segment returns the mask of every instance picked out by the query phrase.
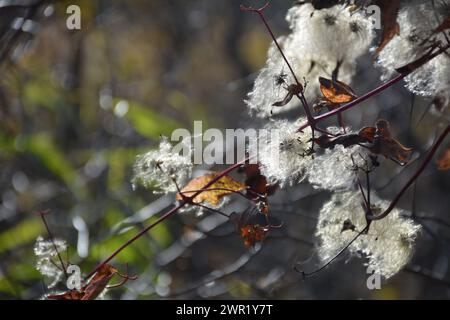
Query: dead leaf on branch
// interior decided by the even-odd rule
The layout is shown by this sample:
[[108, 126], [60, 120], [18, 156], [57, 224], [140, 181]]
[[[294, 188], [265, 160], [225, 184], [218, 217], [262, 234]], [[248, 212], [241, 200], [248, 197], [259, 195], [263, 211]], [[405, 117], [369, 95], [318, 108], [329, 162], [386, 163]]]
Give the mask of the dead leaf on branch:
[[343, 134], [336, 137], [331, 137], [327, 135], [323, 135], [315, 139], [314, 138], [314, 142], [322, 148], [329, 149], [333, 149], [337, 145], [341, 145], [345, 147], [353, 146], [354, 145], [369, 142], [371, 142], [357, 133], [350, 133], [348, 134]]
[[364, 127], [357, 133], [352, 133], [340, 135], [336, 137], [331, 137], [323, 135], [314, 140], [320, 147], [333, 149], [337, 145], [342, 145], [346, 147], [358, 144], [363, 144], [372, 153], [378, 155], [382, 155], [396, 162], [401, 165], [405, 165], [409, 160], [413, 151], [413, 149], [404, 146], [391, 135], [389, 122], [381, 119], [377, 121], [375, 127]]
[[253, 209], [248, 209], [241, 213], [233, 213], [230, 217], [231, 222], [233, 222], [239, 235], [243, 238], [245, 247], [253, 247], [256, 243], [264, 241], [271, 229], [275, 228], [279, 228], [283, 225], [280, 221], [267, 215], [259, 213], [255, 208], [251, 208]]
[[247, 187], [247, 194], [252, 200], [256, 202], [259, 207], [261, 212], [268, 215], [269, 210], [269, 206], [267, 197], [275, 192], [278, 186], [269, 184], [266, 177], [260, 173], [260, 169], [258, 164], [246, 164], [238, 171], [245, 173], [246, 177], [245, 184]]
[[447, 148], [439, 158], [437, 162], [437, 164], [438, 170], [442, 171], [446, 171], [450, 169], [450, 147], [447, 147]]
[[244, 240], [244, 245], [248, 247], [252, 247], [258, 242], [262, 242], [266, 237], [269, 230], [269, 228], [258, 225], [245, 225], [247, 226], [243, 226], [240, 230], [240, 234], [241, 236]]
[[273, 195], [278, 187], [276, 184], [269, 184], [266, 177], [261, 174], [260, 168], [258, 164], [245, 164], [239, 172], [245, 173], [246, 177], [245, 183], [247, 187], [247, 191], [254, 194], [265, 195]]
[[376, 132], [376, 128], [374, 127], [363, 127], [358, 133], [359, 136], [365, 141], [372, 142], [374, 138]]
[[400, 33], [400, 27], [397, 21], [397, 17], [400, 7], [401, 0], [375, 0], [374, 4], [380, 7], [381, 13], [381, 23], [383, 30], [381, 41], [375, 52], [376, 56], [380, 53], [383, 49], [394, 37]]
[[54, 294], [46, 296], [48, 299], [57, 300], [94, 300], [106, 289], [109, 282], [113, 276], [117, 274], [126, 280], [133, 280], [138, 277], [131, 277], [127, 275], [121, 275], [116, 268], [108, 264], [103, 264], [105, 265], [101, 266], [87, 284], [83, 286], [80, 290], [73, 289], [61, 294]]
[[[192, 199], [192, 203], [198, 203], [207, 202], [212, 205], [218, 205], [223, 197], [229, 194], [240, 191], [246, 189], [245, 184], [239, 182], [230, 177], [225, 175]], [[221, 173], [216, 172], [214, 173], [209, 173], [199, 177], [195, 178], [188, 183], [176, 196], [176, 200], [183, 200], [183, 198], [191, 196], [198, 191], [203, 189], [205, 185], [209, 183]]]
[[322, 93], [326, 100], [327, 100], [331, 103], [336, 104], [347, 103], [357, 98], [357, 96], [350, 86], [340, 81], [336, 80], [335, 81], [321, 77], [319, 77], [320, 89]]
[[368, 148], [372, 153], [376, 154], [380, 154], [400, 164], [400, 165], [404, 165], [409, 161], [412, 154], [413, 150], [412, 148], [408, 148], [404, 146], [397, 140], [391, 137], [388, 121], [384, 120], [378, 120], [376, 124], [376, 129], [372, 144], [372, 146]]

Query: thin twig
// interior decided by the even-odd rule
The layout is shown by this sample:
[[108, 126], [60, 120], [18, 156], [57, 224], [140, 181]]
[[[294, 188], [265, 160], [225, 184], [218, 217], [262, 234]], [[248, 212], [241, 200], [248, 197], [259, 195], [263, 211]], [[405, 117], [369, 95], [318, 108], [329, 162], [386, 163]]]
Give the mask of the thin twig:
[[46, 229], [51, 242], [55, 250], [63, 271], [66, 278], [67, 280], [68, 276], [68, 275], [65, 264], [63, 261], [55, 242], [52, 232], [51, 232], [49, 227], [45, 218], [46, 211], [39, 211], [38, 213], [40, 216]]
[[246, 163], [250, 159], [246, 158], [238, 163], [233, 165], [219, 173], [216, 177], [210, 181], [201, 189], [197, 192], [191, 196], [185, 196], [181, 203], [170, 210], [163, 215], [151, 224], [143, 229], [130, 239], [123, 244], [117, 249], [108, 257], [99, 264], [91, 271], [87, 277], [88, 278], [94, 274], [101, 267], [106, 264], [110, 261], [123, 250], [145, 234], [154, 227], [163, 221], [167, 219], [179, 211], [183, 207], [187, 204], [192, 202], [193, 199], [200, 194], [208, 189], [212, 185], [229, 173], [240, 167]]
[[368, 230], [369, 226], [370, 225], [366, 225], [366, 227], [355, 236], [345, 247], [338, 252], [335, 256], [322, 266], [319, 268], [311, 272], [307, 273], [301, 270], [297, 270], [297, 266], [294, 266], [294, 270], [302, 274], [303, 279], [304, 279], [320, 272], [330, 265], [352, 245], [358, 238]]
[[431, 160], [450, 131], [450, 126], [449, 124], [439, 137], [431, 149], [423, 162], [419, 168], [416, 172], [408, 181], [400, 191], [385, 211], [379, 215], [375, 216], [372, 215], [367, 219], [372, 220], [379, 220], [385, 217], [393, 210], [397, 203], [406, 191], [416, 180], [421, 174], [430, 162]]

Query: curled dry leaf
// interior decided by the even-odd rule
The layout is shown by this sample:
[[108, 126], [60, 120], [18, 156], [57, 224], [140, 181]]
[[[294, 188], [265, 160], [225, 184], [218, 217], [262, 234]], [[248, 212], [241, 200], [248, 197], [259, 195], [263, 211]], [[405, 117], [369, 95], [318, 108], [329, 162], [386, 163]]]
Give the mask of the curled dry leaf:
[[247, 187], [247, 195], [259, 206], [261, 213], [268, 214], [269, 210], [269, 206], [267, 197], [273, 194], [277, 190], [277, 185], [273, 185], [269, 184], [266, 177], [260, 173], [260, 169], [258, 164], [247, 164], [240, 168], [240, 172], [245, 173], [246, 177], [245, 184]]
[[381, 24], [383, 28], [382, 38], [380, 43], [376, 50], [376, 55], [378, 55], [383, 49], [394, 37], [400, 33], [400, 27], [397, 21], [397, 17], [400, 7], [401, 0], [375, 0], [374, 3], [376, 5], [381, 9]]
[[244, 239], [244, 245], [248, 247], [252, 247], [258, 242], [262, 242], [266, 237], [269, 230], [269, 228], [267, 227], [262, 226], [258, 225], [248, 225], [241, 227], [240, 232], [241, 237]]
[[94, 300], [106, 289], [109, 282], [114, 275], [117, 274], [126, 279], [134, 280], [137, 277], [130, 277], [125, 275], [121, 275], [114, 267], [108, 264], [105, 264], [99, 268], [99, 269], [89, 281], [79, 290], [73, 289], [61, 294], [55, 294], [46, 296], [48, 299], [59, 300]]
[[372, 146], [368, 147], [370, 151], [375, 154], [380, 154], [400, 164], [401, 165], [405, 165], [409, 160], [414, 149], [403, 146], [400, 142], [395, 139], [391, 137], [388, 121], [384, 120], [378, 120], [376, 124], [376, 129], [372, 143]]
[[413, 151], [413, 149], [405, 147], [398, 141], [391, 136], [389, 121], [383, 120], [378, 120], [375, 127], [364, 127], [357, 133], [352, 133], [340, 135], [336, 137], [331, 137], [323, 135], [314, 140], [320, 147], [333, 149], [337, 145], [342, 145], [346, 147], [358, 144], [364, 144], [373, 154], [382, 155], [396, 162], [401, 165], [405, 165], [409, 160]]
[[366, 141], [371, 142], [373, 141], [376, 131], [376, 128], [374, 127], [363, 127], [358, 133], [359, 136]]
[[357, 98], [357, 96], [354, 92], [350, 86], [340, 81], [335, 81], [321, 77], [319, 77], [320, 89], [325, 99], [334, 104], [347, 103]]
[[437, 162], [437, 164], [438, 170], [445, 171], [450, 169], [450, 147], [448, 147], [439, 158]]
[[263, 194], [267, 193], [267, 188], [268, 186], [266, 177], [261, 174], [260, 169], [258, 164], [246, 164], [240, 168], [239, 171], [244, 173], [246, 177], [245, 183], [248, 188], [248, 190], [258, 194]]
[[320, 147], [332, 149], [337, 145], [341, 145], [345, 147], [353, 146], [353, 145], [373, 142], [376, 130], [376, 127], [364, 127], [357, 133], [349, 133], [340, 135], [336, 137], [332, 137], [325, 135], [320, 136], [314, 140]]
[[[229, 194], [243, 190], [246, 188], [245, 184], [237, 181], [230, 177], [225, 175], [202, 192], [196, 196], [192, 200], [193, 203], [198, 203], [207, 202], [212, 205], [218, 205], [223, 197]], [[176, 196], [176, 200], [183, 200], [183, 198], [191, 196], [198, 191], [201, 190], [209, 183], [218, 176], [219, 173], [215, 172], [216, 173], [209, 173], [199, 177], [195, 178], [188, 183]]]
[[347, 134], [343, 134], [336, 137], [332, 137], [325, 135], [323, 135], [315, 139], [314, 138], [314, 142], [322, 148], [325, 148], [332, 149], [337, 145], [343, 145], [344, 147], [348, 147], [354, 145], [367, 142], [371, 142], [370, 141], [356, 133], [349, 133]]
[[243, 238], [245, 246], [249, 247], [253, 247], [256, 243], [261, 242], [265, 239], [272, 228], [278, 228], [282, 226], [282, 223], [276, 219], [260, 213], [254, 208], [248, 209], [241, 213], [234, 213], [230, 216], [230, 220], [234, 223], [237, 231], [239, 235]]

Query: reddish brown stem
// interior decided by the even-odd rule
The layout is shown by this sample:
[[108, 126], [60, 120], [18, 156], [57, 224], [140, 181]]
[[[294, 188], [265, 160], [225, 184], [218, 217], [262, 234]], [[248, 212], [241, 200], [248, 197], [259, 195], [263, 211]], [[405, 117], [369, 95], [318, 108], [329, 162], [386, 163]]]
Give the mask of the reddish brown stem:
[[[430, 61], [450, 48], [450, 44], [446, 46], [441, 48], [434, 53], [424, 57], [420, 59], [420, 63], [413, 64], [408, 68], [401, 68], [397, 70], [402, 70], [402, 73], [401, 73], [385, 83], [381, 84], [380, 86], [358, 98], [338, 108], [313, 118], [313, 125], [323, 120], [343, 112], [380, 93], [391, 87], [393, 85], [400, 81], [426, 63]], [[308, 118], [308, 122], [302, 125], [298, 130], [300, 131], [311, 125]]]
[[[241, 10], [249, 12], [257, 13], [260, 18], [264, 24], [271, 37], [282, 57], [289, 69], [296, 83], [299, 87], [303, 87], [299, 81], [290, 63], [284, 53], [273, 32], [266, 19], [264, 14], [264, 10], [269, 6], [269, 2], [265, 2], [267, 3], [262, 7], [257, 9], [250, 7], [246, 7], [242, 5], [240, 6]], [[313, 130], [315, 129], [315, 121], [303, 92], [303, 90], [301, 93], [296, 95], [301, 102], [303, 106], [308, 122]]]
[[275, 36], [264, 15], [264, 10], [269, 6], [269, 2], [265, 2], [267, 3], [262, 7], [257, 9], [250, 7], [246, 7], [242, 5], [240, 6], [241, 10], [249, 12], [253, 12], [258, 14], [265, 26], [274, 42], [287, 65], [295, 81], [299, 86], [301, 84], [300, 83], [294, 72], [292, 67], [285, 55]]
[[429, 152], [426, 158], [417, 171], [409, 180], [397, 195], [386, 210], [382, 213], [376, 216], [371, 215], [367, 216], [367, 220], [379, 220], [384, 218], [393, 210], [400, 199], [410, 186], [414, 183], [424, 170], [430, 162], [440, 146], [450, 131], [450, 125], [448, 125], [444, 131], [439, 137]]
[[[314, 120], [316, 123], [338, 114], [343, 112], [355, 106], [368, 99], [389, 88], [396, 83], [402, 80], [402, 79], [408, 75], [400, 74], [387, 82], [381, 85], [375, 89], [354, 100], [353, 101], [338, 108], [320, 115], [314, 118]], [[299, 130], [302, 130], [311, 125], [306, 123], [300, 126]]]
[[123, 244], [117, 249], [108, 257], [101, 262], [95, 269], [91, 271], [87, 277], [88, 278], [95, 274], [98, 269], [109, 262], [122, 251], [141, 237], [158, 224], [172, 216], [187, 204], [191, 202], [197, 196], [203, 192], [207, 191], [207, 188], [212, 185], [223, 177], [229, 173], [245, 164], [249, 160], [248, 158], [243, 160], [238, 163], [233, 165], [219, 173], [215, 178], [210, 181], [202, 188], [195, 193], [191, 196], [185, 196], [181, 203], [170, 210], [163, 215], [151, 224], [143, 229], [130, 239]]

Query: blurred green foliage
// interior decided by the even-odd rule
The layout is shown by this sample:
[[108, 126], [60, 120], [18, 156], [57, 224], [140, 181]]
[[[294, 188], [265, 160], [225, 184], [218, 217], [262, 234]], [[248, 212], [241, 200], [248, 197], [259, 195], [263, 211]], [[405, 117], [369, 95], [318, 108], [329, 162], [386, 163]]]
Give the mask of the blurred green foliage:
[[[234, 101], [224, 97], [229, 94], [226, 82], [242, 76], [247, 63], [235, 64], [224, 50], [231, 32], [228, 19], [219, 16], [210, 5], [180, 1], [76, 1], [82, 11], [82, 31], [68, 31], [65, 27], [66, 7], [74, 1], [63, 1], [52, 4], [45, 1], [35, 16], [36, 28], [33, 38], [22, 36], [17, 43], [19, 58], [1, 63], [3, 76], [0, 80], [0, 163], [2, 167], [0, 190], [3, 195], [0, 212], [0, 298], [39, 298], [43, 293], [42, 278], [34, 267], [33, 244], [38, 235], [47, 236], [42, 223], [32, 212], [39, 209], [52, 209], [47, 218], [55, 237], [65, 239], [70, 247], [67, 256], [70, 262], [80, 264], [85, 273], [128, 239], [142, 226], [152, 222], [155, 218], [150, 216], [137, 223], [114, 229], [158, 197], [145, 190], [133, 191], [131, 187], [132, 168], [136, 155], [156, 147], [161, 135], [170, 135], [175, 128], [191, 128], [193, 120], [202, 120], [205, 129], [212, 122], [216, 128], [224, 124], [224, 116], [242, 108], [239, 97]], [[157, 266], [152, 264], [158, 252], [173, 244], [177, 230], [164, 223], [157, 227], [143, 240], [128, 248], [114, 260], [120, 270], [127, 262], [137, 275], [146, 270], [153, 273], [152, 280], [158, 282]], [[232, 40], [242, 49], [241, 58], [255, 68], [263, 61], [268, 41], [262, 30], [253, 28], [250, 33]], [[73, 217], [79, 217], [87, 224], [89, 233], [89, 257], [80, 257], [77, 252], [78, 231], [73, 224]], [[201, 13], [212, 14], [218, 20], [209, 28], [199, 29], [188, 15]]]
[[[251, 121], [242, 101], [251, 86], [256, 71], [264, 64], [269, 38], [255, 16], [243, 14], [238, 8], [241, 1], [177, 0], [128, 1], [122, 0], [68, 0], [51, 3], [46, 0], [35, 18], [36, 30], [18, 40], [16, 52], [6, 61], [1, 61], [0, 102], [0, 299], [38, 299], [45, 293], [44, 279], [35, 269], [33, 246], [37, 235], [47, 236], [42, 223], [32, 212], [39, 209], [52, 209], [47, 218], [54, 236], [68, 241], [69, 249], [63, 258], [80, 265], [85, 274], [144, 226], [155, 220], [173, 201], [139, 188], [134, 191], [131, 185], [132, 169], [136, 155], [157, 147], [160, 135], [169, 135], [173, 129], [180, 127], [191, 129], [194, 120], [203, 120], [203, 127], [227, 128], [246, 127]], [[343, 274], [339, 267], [308, 283], [299, 282], [297, 273], [286, 278], [295, 257], [310, 258], [312, 248], [292, 237], [294, 242], [278, 241], [249, 263], [248, 269], [232, 264], [248, 253], [232, 230], [196, 241], [196, 216], [181, 214], [160, 225], [113, 260], [113, 264], [124, 273], [128, 263], [130, 274], [140, 275], [139, 280], [109, 293], [110, 298], [158, 298], [162, 297], [289, 298], [402, 298], [420, 295], [411, 286], [421, 287], [421, 282], [401, 277], [383, 291], [374, 294], [357, 285], [349, 286], [355, 273]], [[277, 34], [287, 29], [284, 16], [292, 1], [273, 1], [268, 17]], [[315, 222], [293, 215], [289, 221], [283, 206], [278, 213], [298, 236], [312, 235]], [[70, 31], [65, 28], [66, 6], [76, 2], [82, 9], [82, 31]], [[79, 218], [87, 225], [89, 251], [86, 257], [79, 254], [80, 225], [74, 226], [74, 218]], [[311, 215], [312, 207], [324, 199], [313, 196], [292, 203], [292, 208]], [[424, 181], [426, 185], [443, 186], [445, 178], [433, 176]], [[393, 119], [401, 119], [402, 108], [382, 110]], [[275, 289], [268, 294], [255, 286], [266, 283], [270, 278]], [[440, 203], [443, 194], [430, 189], [429, 202]], [[377, 79], [365, 80], [357, 84], [370, 88]], [[362, 279], [366, 276], [359, 262], [354, 268]], [[429, 131], [435, 124], [430, 120], [419, 129]], [[426, 293], [433, 297], [443, 293], [433, 287]], [[373, 106], [368, 117], [378, 116], [379, 110]], [[428, 134], [419, 134], [418, 139], [423, 143]], [[282, 199], [294, 199], [299, 192]]]

